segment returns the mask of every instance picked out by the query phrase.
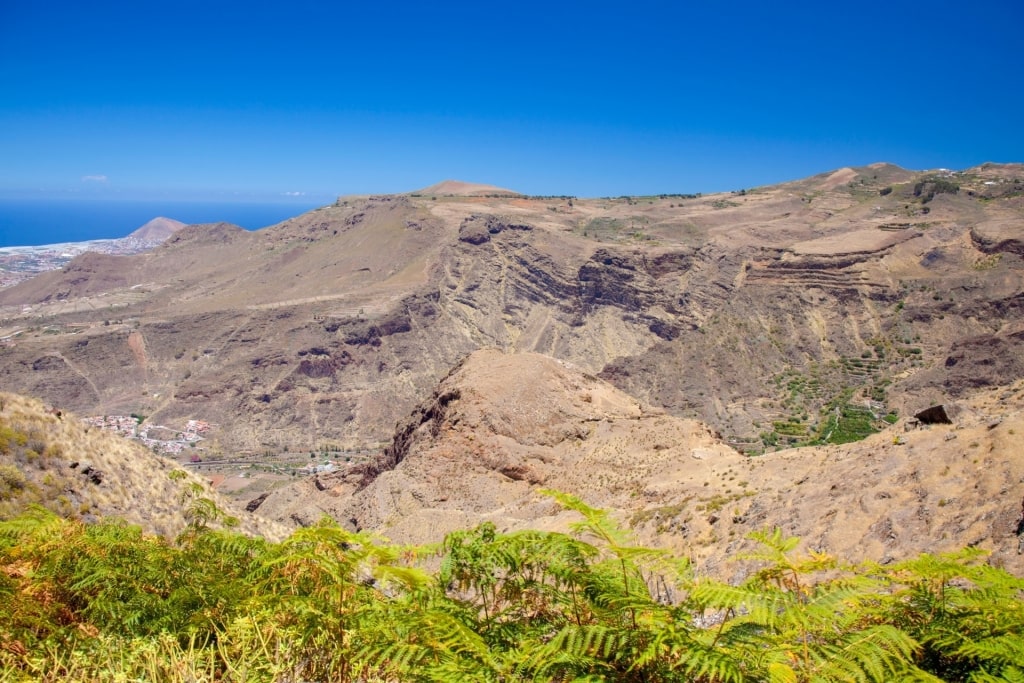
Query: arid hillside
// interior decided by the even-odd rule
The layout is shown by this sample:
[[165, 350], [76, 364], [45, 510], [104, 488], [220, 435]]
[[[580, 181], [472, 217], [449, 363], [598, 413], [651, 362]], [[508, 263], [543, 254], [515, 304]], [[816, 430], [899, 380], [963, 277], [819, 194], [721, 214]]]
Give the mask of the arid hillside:
[[484, 348], [537, 353], [568, 362], [674, 417], [704, 421], [735, 449], [758, 454], [795, 443], [851, 441], [932, 404], [1010, 382], [1024, 374], [1019, 348], [1024, 318], [1024, 166], [988, 164], [963, 171], [914, 172], [881, 163], [777, 185], [722, 194], [606, 198], [530, 197], [451, 183], [405, 195], [350, 197], [256, 233], [222, 224], [186, 227], [150, 253], [129, 257], [87, 256], [0, 294], [0, 381], [5, 387], [87, 415], [138, 413], [163, 423], [199, 418], [217, 426], [214, 455], [296, 453], [330, 448], [369, 453], [390, 441], [394, 428], [469, 353]]
[[[0, 519], [9, 519], [23, 512], [31, 505], [41, 505], [67, 518], [94, 521], [103, 517], [114, 517], [142, 527], [147, 532], [172, 537], [180, 533], [190, 521], [190, 508], [202, 498], [211, 501], [226, 515], [236, 517], [241, 531], [279, 541], [289, 528], [241, 510], [209, 488], [207, 482], [183, 470], [170, 460], [158, 457], [142, 446], [112, 434], [85, 426], [77, 417], [31, 399], [8, 393], [0, 393]], [[205, 521], [211, 526], [220, 526], [222, 520], [214, 516]]]
[[391, 445], [374, 461], [310, 478], [266, 497], [258, 512], [285, 522], [307, 525], [325, 513], [354, 528], [377, 531], [399, 543], [439, 542], [445, 533], [491, 520], [501, 530], [532, 528], [564, 530], [575, 517], [538, 492], [542, 487], [571, 492], [593, 505], [613, 510], [623, 525], [634, 528], [640, 540], [691, 558], [699, 570], [721, 575], [740, 570], [729, 562], [755, 545], [746, 539], [748, 532], [776, 527], [803, 539], [806, 549], [884, 562], [976, 545], [993, 553], [990, 561], [1024, 575], [1024, 452], [1018, 446], [1024, 430], [1024, 380], [944, 406], [941, 414], [952, 422], [927, 424], [911, 417], [857, 443], [785, 450], [751, 458], [737, 453], [703, 425], [645, 406], [612, 386], [565, 363], [535, 354], [508, 354], [486, 349], [472, 354], [399, 426]]

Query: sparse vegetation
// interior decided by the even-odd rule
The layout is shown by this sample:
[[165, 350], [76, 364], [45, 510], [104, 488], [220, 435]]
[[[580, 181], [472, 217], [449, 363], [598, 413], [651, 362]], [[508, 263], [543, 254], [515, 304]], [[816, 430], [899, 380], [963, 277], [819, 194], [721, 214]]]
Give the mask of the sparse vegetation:
[[[33, 400], [5, 394], [0, 412], [0, 520], [12, 519], [32, 506], [42, 506], [60, 515], [93, 522], [98, 516], [116, 514], [153, 532], [173, 536], [187, 526], [189, 512], [180, 503], [181, 496], [186, 493], [195, 505], [207, 505], [196, 500], [206, 499], [219, 508], [225, 505], [202, 480], [175, 467], [174, 462], [154, 456], [142, 446], [98, 429], [87, 430], [77, 419], [63, 419]], [[208, 521], [215, 526], [225, 526], [229, 516], [211, 516]], [[257, 532], [251, 519], [246, 526], [247, 533]], [[279, 527], [273, 534], [282, 536], [285, 530]]]
[[928, 203], [933, 200], [936, 195], [941, 194], [955, 194], [959, 192], [959, 185], [947, 179], [938, 177], [927, 177], [917, 182], [913, 188], [913, 196], [919, 198], [922, 205]]
[[1000, 263], [1002, 255], [1001, 253], [996, 253], [981, 258], [975, 261], [971, 266], [973, 270], [980, 271], [990, 270], [996, 267]]

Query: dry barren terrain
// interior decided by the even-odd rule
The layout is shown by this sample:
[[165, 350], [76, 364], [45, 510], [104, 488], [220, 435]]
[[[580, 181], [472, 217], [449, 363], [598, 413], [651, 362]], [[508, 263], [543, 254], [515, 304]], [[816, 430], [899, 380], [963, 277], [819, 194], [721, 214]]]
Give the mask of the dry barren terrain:
[[912, 417], [856, 443], [790, 449], [754, 457], [740, 455], [699, 422], [677, 418], [642, 404], [607, 383], [545, 356], [484, 351], [473, 353], [400, 427], [391, 446], [373, 463], [319, 475], [271, 495], [259, 509], [261, 514], [305, 525], [326, 514], [357, 528], [375, 530], [400, 543], [439, 542], [447, 532], [492, 520], [500, 530], [523, 528], [565, 529], [573, 517], [537, 491], [546, 488], [572, 492], [593, 505], [617, 511], [621, 524], [634, 528], [639, 539], [691, 558], [701, 570], [723, 572], [731, 558], [754, 549], [745, 534], [772, 526], [804, 539], [805, 548], [888, 562], [925, 552], [953, 551], [967, 544], [992, 551], [992, 561], [1018, 574], [1024, 573], [1024, 452], [1019, 445], [1024, 429], [1024, 380], [943, 406], [950, 423], [926, 424]]
[[[149, 253], [128, 257], [86, 254], [61, 269], [0, 292], [0, 384], [84, 415], [140, 415], [150, 424], [208, 423], [212, 429], [196, 450], [205, 460], [332, 458], [338, 472], [305, 481], [302, 501], [277, 492], [262, 503], [284, 522], [307, 524], [326, 509], [347, 523], [413, 540], [485, 517], [532, 524], [550, 514], [551, 503], [535, 496], [541, 485], [568, 490], [622, 511], [642, 530], [713, 564], [751, 528], [778, 522], [815, 544], [861, 549], [879, 559], [948, 542], [988, 544], [1007, 563], [1014, 562], [1021, 473], [1013, 448], [1024, 353], [1024, 166], [987, 164], [962, 171], [916, 172], [876, 163], [778, 185], [704, 196], [684, 194], [590, 199], [522, 196], [502, 189], [450, 181], [410, 194], [350, 197], [256, 233], [225, 224], [189, 226]], [[906, 430], [908, 416], [940, 403], [960, 411], [952, 426]]]

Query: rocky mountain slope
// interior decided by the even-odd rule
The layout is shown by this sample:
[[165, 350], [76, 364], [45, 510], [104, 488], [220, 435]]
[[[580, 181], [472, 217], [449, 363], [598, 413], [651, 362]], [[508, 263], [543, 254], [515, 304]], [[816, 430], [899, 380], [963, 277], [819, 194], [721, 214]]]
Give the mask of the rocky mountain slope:
[[[890, 410], [899, 415], [1020, 376], [1019, 344], [1024, 296], [1024, 166], [986, 165], [961, 172], [915, 172], [877, 163], [776, 186], [706, 196], [672, 195], [584, 200], [485, 193], [351, 197], [254, 234], [225, 224], [188, 227], [151, 252], [131, 257], [88, 256], [0, 294], [0, 379], [4, 386], [89, 414], [138, 412], [166, 422], [196, 417], [219, 425], [219, 442], [226, 451], [277, 452], [331, 447], [370, 450], [388, 441], [396, 424], [467, 354], [480, 348], [539, 353], [571, 363], [672, 415], [703, 420], [739, 450], [757, 452], [803, 441], [855, 438], [879, 427]], [[845, 424], [828, 422], [838, 407]]]
[[[139, 413], [163, 425], [194, 419], [212, 424], [204, 460], [258, 454], [270, 461], [314, 451], [342, 451], [349, 464], [254, 501], [260, 512], [288, 525], [310, 524], [325, 512], [353, 527], [378, 530], [402, 541], [438, 540], [445, 531], [488, 519], [508, 528], [565, 524], [540, 487], [564, 490], [616, 511], [642, 535], [716, 569], [743, 547], [744, 532], [776, 524], [815, 547], [883, 560], [975, 543], [994, 551], [993, 560], [1021, 572], [1021, 424], [1024, 324], [1024, 165], [986, 165], [966, 171], [915, 172], [877, 163], [775, 186], [722, 194], [607, 198], [529, 197], [450, 181], [409, 195], [351, 197], [256, 233], [226, 224], [188, 226], [148, 253], [131, 256], [89, 255], [0, 293], [0, 384], [86, 415]], [[908, 417], [941, 403], [953, 424], [917, 427]]]
[[551, 488], [579, 495], [590, 504], [614, 510], [624, 526], [634, 527], [641, 540], [692, 558], [699, 570], [724, 573], [739, 554], [753, 550], [746, 533], [775, 526], [804, 540], [806, 548], [886, 562], [925, 552], [951, 551], [970, 544], [993, 551], [992, 561], [1017, 574], [1024, 573], [1024, 454], [1017, 445], [1024, 430], [1024, 379], [996, 392], [989, 390], [942, 408], [950, 423], [925, 424], [911, 417], [857, 443], [785, 450], [753, 458], [740, 455], [702, 425], [644, 405], [605, 382], [557, 360], [535, 354], [508, 354], [488, 349], [471, 354], [398, 428], [392, 443], [375, 461], [311, 478], [266, 497], [259, 513], [304, 526], [326, 514], [355, 528], [375, 530], [397, 542], [438, 542], [449, 531], [492, 520], [501, 531], [522, 528], [564, 529], [572, 518], [537, 489]]
[[[207, 482], [181, 469], [173, 462], [155, 455], [140, 445], [110, 433], [86, 426], [76, 417], [35, 400], [8, 393], [0, 393], [0, 519], [9, 519], [21, 513], [30, 505], [42, 505], [65, 517], [89, 521], [104, 517], [115, 517], [140, 526], [147, 532], [173, 537], [185, 529], [190, 503], [200, 497], [213, 501], [225, 514], [236, 516], [241, 531], [275, 540], [283, 538], [289, 527], [266, 520], [242, 510], [210, 489]], [[219, 526], [218, 520], [209, 519], [210, 526]]]
[[[520, 508], [534, 509], [536, 488], [544, 486], [578, 493], [597, 505], [617, 505], [655, 475], [666, 477], [666, 470], [688, 465], [689, 453], [736, 454], [718, 441], [705, 426], [648, 408], [607, 383], [555, 359], [537, 354], [505, 354], [496, 350], [481, 350], [468, 357], [397, 429], [393, 441], [378, 458], [274, 494], [260, 507], [260, 513], [306, 525], [325, 513], [361, 528], [380, 529], [405, 541], [437, 541], [446, 532], [487, 519], [521, 516]], [[646, 455], [635, 457], [641, 447]]]

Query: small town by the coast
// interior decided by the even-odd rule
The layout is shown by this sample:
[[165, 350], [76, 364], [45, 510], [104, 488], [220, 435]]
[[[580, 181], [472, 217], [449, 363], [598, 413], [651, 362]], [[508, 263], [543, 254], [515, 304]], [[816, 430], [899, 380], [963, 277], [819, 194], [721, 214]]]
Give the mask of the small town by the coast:
[[33, 246], [0, 247], [0, 289], [12, 286], [29, 279], [40, 273], [61, 268], [74, 258], [85, 252], [93, 252], [114, 255], [132, 255], [146, 251], [159, 244], [160, 240], [142, 239], [130, 236], [124, 238], [95, 240], [80, 242]]

